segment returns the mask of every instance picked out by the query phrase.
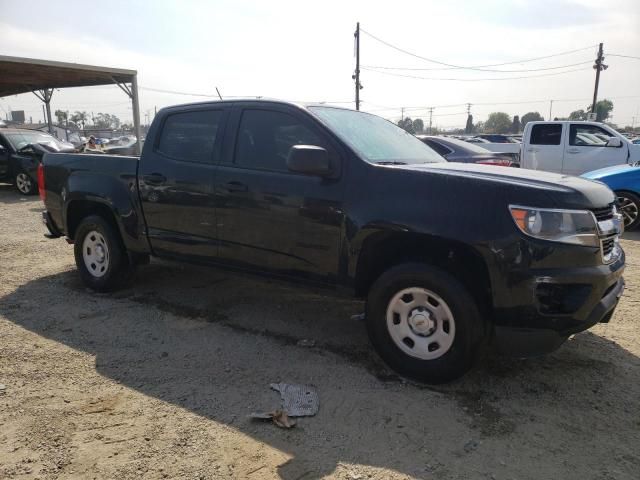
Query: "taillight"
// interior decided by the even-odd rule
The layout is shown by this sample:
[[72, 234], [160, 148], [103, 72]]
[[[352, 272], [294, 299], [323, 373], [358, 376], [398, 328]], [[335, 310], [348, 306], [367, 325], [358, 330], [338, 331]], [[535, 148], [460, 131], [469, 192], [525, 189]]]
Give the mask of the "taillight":
[[39, 195], [42, 201], [44, 202], [46, 198], [45, 181], [44, 170], [44, 166], [41, 162], [38, 166], [37, 173], [38, 187]]

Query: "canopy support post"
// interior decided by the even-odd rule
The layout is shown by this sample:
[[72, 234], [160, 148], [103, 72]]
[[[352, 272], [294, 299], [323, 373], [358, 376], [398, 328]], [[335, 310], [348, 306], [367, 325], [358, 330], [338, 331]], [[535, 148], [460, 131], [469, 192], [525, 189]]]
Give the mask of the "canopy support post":
[[50, 103], [52, 96], [53, 92], [53, 88], [46, 88], [41, 90], [33, 90], [32, 93], [44, 103], [46, 108], [46, 118], [48, 129], [49, 134], [53, 135], [52, 120], [51, 114]]

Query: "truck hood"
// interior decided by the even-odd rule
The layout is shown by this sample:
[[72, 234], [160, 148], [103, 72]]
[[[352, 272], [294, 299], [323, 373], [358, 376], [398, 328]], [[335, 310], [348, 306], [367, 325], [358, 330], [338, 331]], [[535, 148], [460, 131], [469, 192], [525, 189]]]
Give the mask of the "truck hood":
[[496, 189], [507, 191], [532, 193], [537, 190], [540, 194], [540, 202], [551, 200], [556, 208], [598, 208], [606, 206], [614, 201], [614, 195], [608, 188], [600, 183], [583, 178], [541, 171], [509, 167], [503, 167], [465, 163], [451, 163], [439, 163], [395, 166], [389, 168], [396, 168], [424, 174], [440, 174], [459, 179], [460, 188], [464, 188], [465, 183], [470, 186], [474, 184], [494, 184]]

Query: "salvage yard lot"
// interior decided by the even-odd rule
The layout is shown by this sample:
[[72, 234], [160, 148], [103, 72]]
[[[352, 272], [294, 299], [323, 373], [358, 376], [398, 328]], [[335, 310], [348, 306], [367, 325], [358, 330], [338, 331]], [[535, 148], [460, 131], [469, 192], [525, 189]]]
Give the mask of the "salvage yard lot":
[[[623, 245], [627, 253], [627, 289], [613, 319], [571, 339], [561, 350], [547, 357], [523, 361], [490, 356], [462, 380], [435, 388], [403, 381], [377, 359], [368, 343], [363, 324], [350, 318], [363, 310], [361, 304], [223, 272], [156, 261], [140, 270], [135, 287], [112, 294], [94, 294], [84, 288], [75, 270], [72, 248], [62, 240], [46, 240], [39, 216], [42, 204], [37, 197], [19, 197], [9, 185], [0, 184], [0, 382], [6, 386], [0, 393], [0, 478], [323, 478], [614, 479], [637, 478], [640, 465], [640, 234], [626, 234]], [[293, 430], [282, 430], [271, 424], [252, 421], [248, 414], [277, 406], [279, 396], [268, 389], [270, 382], [315, 384], [320, 396], [320, 412], [314, 417], [302, 418]]]

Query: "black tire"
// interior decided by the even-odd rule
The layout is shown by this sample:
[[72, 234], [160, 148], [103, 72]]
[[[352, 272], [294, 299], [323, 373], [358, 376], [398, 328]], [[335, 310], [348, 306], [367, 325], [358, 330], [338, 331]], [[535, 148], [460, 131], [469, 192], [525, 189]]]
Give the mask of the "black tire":
[[[87, 287], [100, 292], [112, 291], [127, 286], [132, 281], [135, 270], [134, 266], [130, 263], [126, 250], [115, 226], [100, 216], [92, 215], [82, 220], [75, 233], [74, 250], [75, 260], [80, 276]], [[86, 247], [85, 240], [89, 243], [96, 237], [100, 239], [102, 251], [106, 251], [106, 263], [93, 263], [85, 260], [85, 247], [88, 251], [92, 250]]]
[[[405, 263], [391, 268], [380, 276], [371, 288], [367, 299], [366, 320], [369, 337], [376, 350], [385, 362], [398, 373], [420, 381], [432, 384], [444, 383], [457, 379], [468, 371], [473, 365], [486, 344], [488, 330], [480, 313], [475, 299], [457, 279], [445, 271], [422, 263]], [[410, 288], [426, 289], [441, 297], [454, 318], [453, 343], [440, 357], [426, 360], [405, 353], [394, 341], [387, 326], [387, 309], [391, 300], [400, 292]], [[396, 323], [396, 316], [392, 321]], [[427, 348], [432, 349], [430, 343]]]
[[[625, 223], [625, 230], [632, 231], [640, 226], [640, 196], [634, 193], [627, 191], [616, 191], [617, 203], [620, 211], [623, 215], [623, 219]], [[635, 215], [635, 219], [628, 218]]]
[[15, 173], [13, 180], [14, 185], [20, 194], [28, 196], [36, 194], [38, 189], [37, 182], [34, 181], [28, 173], [22, 170], [20, 170]]

